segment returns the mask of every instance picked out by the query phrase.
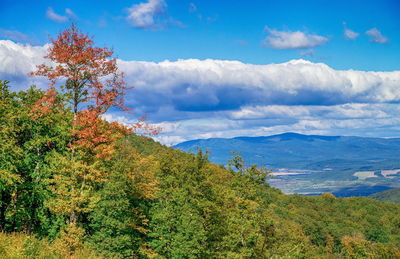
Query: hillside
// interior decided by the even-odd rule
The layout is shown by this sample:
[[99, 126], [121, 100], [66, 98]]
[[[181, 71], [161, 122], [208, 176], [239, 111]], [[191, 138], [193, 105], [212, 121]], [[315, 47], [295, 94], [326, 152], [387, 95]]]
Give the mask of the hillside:
[[[158, 157], [153, 163], [159, 167], [157, 177], [159, 181], [159, 189], [156, 199], [150, 204], [149, 218], [150, 228], [146, 240], [160, 259], [168, 255], [175, 257], [205, 256], [209, 258], [239, 258], [243, 256], [269, 257], [274, 256], [282, 257], [291, 256], [298, 258], [317, 258], [333, 256], [341, 256], [351, 258], [361, 258], [367, 256], [378, 258], [383, 255], [390, 257], [400, 257], [399, 245], [400, 233], [398, 218], [400, 206], [382, 203], [365, 198], [336, 198], [330, 194], [311, 197], [283, 194], [278, 190], [258, 181], [254, 172], [239, 167], [239, 172], [233, 172], [207, 162], [201, 154], [196, 156], [167, 148], [147, 138], [131, 136], [124, 142], [145, 157]], [[48, 258], [49, 253], [55, 255], [63, 254], [51, 241], [40, 241], [19, 234], [8, 241], [0, 244], [0, 255], [11, 259], [14, 254], [29, 253], [36, 258]], [[82, 259], [88, 256], [99, 258], [113, 256], [117, 258], [125, 258], [122, 253], [124, 248], [114, 245], [120, 238], [117, 234], [108, 237], [107, 241], [113, 247], [107, 247], [100, 243], [95, 244], [96, 250], [80, 250], [77, 256]], [[102, 238], [107, 238], [108, 232], [119, 225], [107, 223], [100, 228]], [[115, 194], [113, 204], [105, 203], [102, 211], [107, 215], [107, 210], [115, 209]], [[29, 244], [33, 244], [38, 247], [32, 251]], [[110, 210], [111, 215], [122, 212]], [[93, 247], [89, 237], [88, 244]], [[7, 239], [6, 235], [0, 238]]]
[[239, 152], [248, 163], [271, 168], [277, 177], [270, 183], [288, 193], [317, 194], [331, 192], [339, 196], [367, 196], [372, 193], [400, 186], [400, 177], [394, 172], [389, 178], [385, 171], [400, 169], [400, 163], [396, 155], [400, 152], [400, 139], [368, 138], [361, 137], [305, 135], [293, 133], [286, 133], [277, 135], [261, 137], [240, 137], [228, 139], [217, 138], [193, 140], [177, 144], [174, 148], [189, 151], [200, 149], [209, 151], [210, 161], [225, 165], [232, 155], [232, 151]]
[[[61, 103], [43, 111], [37, 116], [32, 106], [45, 96], [43, 92], [33, 87], [26, 91], [10, 92], [6, 82], [0, 81], [0, 196], [0, 258], [250, 258], [367, 258], [400, 258], [400, 205], [380, 202], [367, 198], [337, 198], [329, 193], [319, 196], [286, 195], [265, 182], [271, 172], [256, 166], [250, 166], [239, 156], [234, 156], [226, 167], [210, 162], [206, 153], [200, 152], [193, 154], [166, 147], [148, 137], [139, 136], [119, 125], [97, 118], [93, 119], [95, 124], [76, 125], [71, 110]], [[53, 101], [62, 100], [56, 96]]]
[[400, 203], [400, 188], [394, 188], [396, 189], [392, 189], [374, 194], [370, 196], [372, 198], [381, 201], [387, 202]]

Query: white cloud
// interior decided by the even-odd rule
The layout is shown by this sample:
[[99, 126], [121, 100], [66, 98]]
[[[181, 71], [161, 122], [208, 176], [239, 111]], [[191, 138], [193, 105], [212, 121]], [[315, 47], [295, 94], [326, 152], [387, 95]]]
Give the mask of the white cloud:
[[77, 19], [77, 17], [73, 11], [71, 9], [67, 8], [65, 10], [65, 15], [61, 15], [56, 13], [52, 7], [48, 7], [47, 11], [46, 12], [46, 17], [51, 20], [57, 22], [61, 23], [69, 21], [71, 19]]
[[346, 28], [344, 30], [344, 37], [349, 40], [353, 40], [357, 38], [358, 36], [359, 38], [359, 33], [356, 32]]
[[275, 49], [294, 49], [307, 48], [311, 48], [326, 44], [328, 42], [328, 38], [321, 36], [313, 34], [309, 34], [299, 31], [280, 31], [266, 27], [265, 30], [269, 35], [263, 40], [263, 45]]
[[162, 0], [149, 0], [143, 3], [133, 5], [132, 7], [127, 9], [128, 13], [127, 19], [132, 26], [140, 28], [151, 28], [157, 26], [157, 20], [160, 14], [166, 13], [166, 3]]
[[[177, 110], [188, 111], [202, 111], [235, 109], [241, 106], [249, 104], [273, 104], [286, 105], [307, 104], [330, 105], [351, 102], [387, 102], [400, 101], [400, 71], [390, 72], [370, 72], [347, 70], [335, 70], [322, 63], [314, 63], [303, 60], [293, 60], [282, 64], [260, 65], [247, 64], [237, 61], [207, 60], [179, 60], [175, 62], [165, 61], [161, 63], [129, 61], [119, 61], [119, 66], [126, 74], [129, 81], [136, 86], [136, 91], [146, 95], [150, 93], [154, 96], [146, 98], [147, 103], [153, 102], [159, 105], [173, 105]], [[138, 105], [142, 103], [141, 98], [133, 98], [133, 103]]]
[[[106, 118], [128, 124], [134, 123], [136, 118], [144, 114], [148, 115], [149, 120], [164, 129], [157, 139], [168, 144], [196, 138], [266, 135], [292, 131], [311, 134], [351, 135], [399, 136], [400, 129], [399, 125], [400, 103], [400, 71], [384, 72], [345, 70], [336, 70], [322, 63], [315, 63], [303, 60], [294, 60], [281, 64], [259, 65], [248, 64], [237, 61], [188, 59], [184, 60], [158, 62], [128, 61], [118, 60], [118, 65], [126, 75], [126, 81], [136, 88], [126, 94], [127, 105], [134, 108], [135, 115], [114, 112]], [[42, 58], [49, 46], [34, 46], [7, 41], [0, 41], [0, 79], [10, 80], [13, 89], [23, 89], [34, 83], [44, 87], [47, 82], [39, 78], [27, 77], [28, 72], [35, 70], [35, 66], [46, 61]]]
[[388, 38], [382, 35], [382, 34], [377, 28], [373, 28], [367, 31], [366, 32], [366, 36], [367, 34], [370, 38], [370, 41], [381, 44], [384, 44], [389, 42]]
[[230, 112], [228, 117], [236, 120], [247, 119], [275, 119], [280, 118], [305, 119], [314, 117], [316, 118], [322, 115], [326, 119], [361, 119], [384, 118], [388, 118], [394, 114], [393, 110], [399, 113], [400, 109], [397, 105], [381, 104], [365, 104], [350, 103], [346, 104], [328, 106], [324, 105], [294, 105], [290, 106], [278, 105], [254, 106], [248, 106], [242, 107], [238, 110]]
[[[132, 96], [128, 96], [127, 100], [133, 105], [145, 106], [172, 106], [177, 110], [189, 112], [231, 110], [248, 105], [331, 105], [347, 103], [367, 103], [400, 102], [400, 71], [384, 72], [345, 70], [336, 70], [323, 63], [315, 63], [301, 59], [279, 64], [261, 65], [246, 64], [238, 61], [216, 60], [209, 59], [205, 60], [188, 59], [175, 61], [151, 62], [118, 60], [118, 64], [121, 70], [125, 72], [128, 83], [136, 87]], [[23, 77], [42, 62], [48, 46], [35, 46], [19, 44], [7, 40], [0, 42], [0, 73]]]
[[46, 54], [49, 45], [39, 46], [33, 46], [26, 44], [15, 43], [11, 41], [7, 40], [0, 40], [0, 79], [3, 79], [11, 81], [11, 85], [17, 86], [18, 90], [19, 89], [25, 88], [32, 84], [37, 84], [38, 86], [42, 86], [46, 84], [44, 81], [38, 78], [28, 77], [28, 73], [34, 70], [37, 65], [46, 62], [44, 58], [43, 58]]
[[238, 110], [230, 112], [229, 117], [236, 120], [245, 119], [272, 119], [284, 117], [287, 118], [293, 118], [293, 117], [297, 118], [311, 115], [310, 114], [310, 110], [311, 106], [293, 106], [271, 105], [261, 106], [260, 104], [255, 106], [248, 106], [242, 107]]

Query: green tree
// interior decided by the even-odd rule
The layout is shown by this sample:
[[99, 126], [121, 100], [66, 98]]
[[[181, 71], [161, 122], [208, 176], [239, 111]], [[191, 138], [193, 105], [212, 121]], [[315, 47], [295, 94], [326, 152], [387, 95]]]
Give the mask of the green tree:
[[58, 223], [45, 205], [45, 201], [51, 196], [46, 181], [50, 176], [46, 170], [47, 165], [46, 160], [54, 152], [62, 152], [70, 135], [66, 130], [64, 120], [68, 118], [62, 110], [55, 111], [51, 116], [35, 120], [31, 120], [30, 106], [43, 96], [42, 92], [32, 87], [26, 91], [22, 91], [17, 94], [9, 91], [6, 82], [2, 82], [0, 103], [1, 115], [1, 149], [0, 156], [2, 171], [1, 177], [3, 180], [1, 185], [2, 193], [0, 218], [3, 230], [34, 232], [42, 235], [55, 234]]
[[117, 258], [132, 258], [133, 256], [146, 255], [147, 251], [147, 240], [146, 236], [149, 231], [148, 225], [149, 221], [148, 217], [149, 203], [156, 198], [155, 193], [157, 190], [157, 183], [155, 176], [157, 165], [153, 157], [140, 155], [135, 148], [128, 146], [126, 142], [122, 142], [119, 146], [118, 151], [110, 163], [109, 170], [111, 171], [108, 179], [97, 195], [98, 200], [95, 204], [91, 216], [91, 232], [93, 233], [89, 238], [90, 243], [108, 257]]
[[174, 152], [169, 152], [164, 154], [160, 160], [160, 173], [158, 174], [160, 191], [157, 193], [158, 199], [152, 207], [150, 212], [151, 218], [150, 224], [151, 228], [149, 235], [152, 238], [150, 242], [150, 247], [156, 251], [160, 256], [170, 258], [186, 258], [209, 257], [211, 252], [208, 245], [207, 227], [212, 223], [208, 221], [208, 215], [213, 211], [206, 211], [210, 207], [209, 203], [212, 202], [213, 193], [210, 187], [211, 183], [205, 181], [207, 170], [204, 170], [207, 158], [200, 153], [196, 157], [192, 156], [186, 160], [179, 156]]

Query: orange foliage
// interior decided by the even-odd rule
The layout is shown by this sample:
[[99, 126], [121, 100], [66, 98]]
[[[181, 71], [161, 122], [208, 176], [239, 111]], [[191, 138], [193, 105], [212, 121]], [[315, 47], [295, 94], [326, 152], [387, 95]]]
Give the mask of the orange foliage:
[[103, 114], [112, 104], [125, 110], [129, 110], [123, 104], [124, 91], [130, 88], [123, 79], [124, 74], [118, 71], [115, 58], [111, 58], [113, 51], [105, 47], [104, 48], [94, 47], [94, 42], [86, 35], [81, 33], [73, 23], [71, 27], [58, 35], [57, 39], [51, 39], [52, 45], [49, 50], [49, 54], [44, 57], [58, 65], [54, 67], [43, 64], [37, 66], [37, 71], [30, 73], [31, 75], [44, 76], [50, 80], [50, 86], [54, 86], [57, 80], [65, 80], [73, 85], [74, 94], [79, 94], [70, 97], [79, 102], [83, 102], [89, 99], [95, 102], [96, 107], [100, 108]]
[[36, 119], [49, 114], [51, 113], [53, 108], [55, 107], [57, 91], [52, 87], [45, 91], [44, 96], [35, 103], [31, 108], [30, 114], [32, 119]]
[[98, 112], [94, 109], [86, 109], [79, 112], [74, 122], [74, 126], [73, 133], [76, 137], [76, 141], [72, 144], [74, 148], [80, 148], [85, 150], [93, 154], [98, 158], [105, 159], [111, 156], [114, 150], [114, 146], [111, 144], [113, 141], [129, 131], [127, 128], [120, 124], [116, 123], [108, 123], [101, 119]]
[[[37, 71], [30, 73], [31, 75], [44, 76], [50, 81], [50, 88], [46, 92], [45, 96], [32, 107], [33, 119], [40, 117], [49, 113], [54, 103], [57, 92], [54, 86], [58, 80], [65, 80], [65, 86], [59, 87], [65, 94], [67, 101], [73, 105], [74, 118], [72, 130], [75, 140], [71, 147], [84, 149], [94, 154], [99, 158], [105, 158], [112, 154], [113, 150], [112, 142], [128, 132], [138, 132], [150, 135], [155, 135], [159, 133], [160, 129], [145, 123], [145, 117], [140, 118], [136, 124], [129, 128], [116, 122], [108, 123], [100, 118], [112, 105], [118, 107], [125, 111], [129, 110], [124, 104], [125, 91], [131, 89], [123, 79], [124, 74], [118, 71], [116, 59], [112, 57], [113, 51], [105, 47], [103, 48], [95, 47], [92, 39], [86, 34], [81, 33], [73, 23], [72, 26], [58, 35], [56, 39], [51, 39], [52, 45], [45, 57], [57, 65], [53, 66], [48, 66], [44, 64], [37, 66]], [[78, 111], [78, 105], [84, 103], [87, 107]]]

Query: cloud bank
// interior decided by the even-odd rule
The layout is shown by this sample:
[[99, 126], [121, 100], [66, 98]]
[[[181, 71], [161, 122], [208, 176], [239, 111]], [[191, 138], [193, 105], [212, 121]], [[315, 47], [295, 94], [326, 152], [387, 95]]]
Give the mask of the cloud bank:
[[[244, 105], [276, 104], [281, 105], [331, 105], [347, 103], [369, 103], [396, 102], [400, 101], [400, 72], [371, 72], [348, 70], [335, 70], [323, 63], [314, 63], [304, 60], [293, 60], [282, 64], [260, 65], [247, 64], [237, 61], [211, 60], [204, 60], [188, 59], [190, 60], [166, 61], [158, 63], [119, 60], [119, 67], [126, 73], [128, 81], [137, 87], [136, 91], [152, 93], [160, 97], [155, 101], [160, 104], [173, 105], [177, 110], [188, 111], [199, 111], [236, 109]], [[140, 105], [140, 96], [135, 102]]]
[[[373, 136], [399, 136], [400, 128], [400, 109], [398, 103], [400, 99], [400, 71], [384, 72], [345, 70], [336, 70], [323, 63], [315, 63], [304, 60], [294, 60], [279, 64], [258, 65], [242, 63], [238, 61], [190, 59], [186, 60], [155, 62], [117, 60], [119, 67], [126, 75], [126, 82], [136, 87], [126, 95], [127, 105], [133, 107], [137, 115], [147, 114], [151, 122], [155, 123], [164, 128], [164, 132], [157, 138], [165, 143], [173, 143], [194, 138], [217, 137], [232, 137], [240, 135], [266, 135], [288, 131], [317, 134], [335, 134]], [[42, 62], [48, 46], [34, 46], [19, 44], [9, 41], [0, 41], [0, 79], [10, 80], [14, 89], [23, 89], [34, 83], [42, 87], [46, 87], [46, 82], [39, 78], [30, 78], [26, 75]], [[131, 123], [135, 120], [131, 115], [113, 111], [107, 115], [107, 119]]]

